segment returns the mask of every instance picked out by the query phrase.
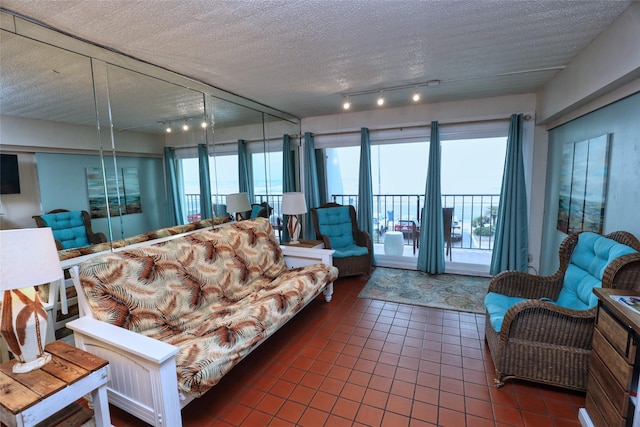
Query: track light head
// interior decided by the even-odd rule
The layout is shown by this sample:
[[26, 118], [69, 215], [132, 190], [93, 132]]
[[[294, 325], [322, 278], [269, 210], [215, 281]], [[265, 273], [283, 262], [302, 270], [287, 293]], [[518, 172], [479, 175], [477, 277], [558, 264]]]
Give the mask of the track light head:
[[383, 96], [383, 94], [381, 91], [380, 95], [377, 100], [377, 105], [379, 106], [383, 106], [385, 102], [385, 100]]
[[412, 97], [412, 99], [415, 103], [416, 102], [420, 101], [421, 97], [420, 93], [419, 92], [415, 92]]
[[343, 103], [343, 109], [345, 110], [349, 110], [351, 106], [351, 101], [350, 103], [349, 97], [346, 97]]

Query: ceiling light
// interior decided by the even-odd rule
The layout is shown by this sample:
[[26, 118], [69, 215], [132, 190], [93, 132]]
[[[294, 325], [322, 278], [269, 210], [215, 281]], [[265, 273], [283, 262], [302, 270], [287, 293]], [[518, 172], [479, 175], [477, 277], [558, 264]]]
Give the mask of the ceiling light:
[[204, 120], [201, 124], [201, 126], [204, 130], [205, 129], [207, 128], [207, 124]]
[[343, 109], [346, 110], [350, 109], [351, 103], [348, 96], [346, 98], [343, 104]]
[[416, 91], [413, 95], [412, 98], [413, 101], [416, 102], [420, 101], [421, 97], [420, 93]]
[[172, 132], [172, 128], [169, 126], [167, 126], [166, 131], [166, 133], [170, 133]]
[[182, 127], [183, 131], [187, 131], [189, 130], [189, 126], [187, 122], [188, 121], [185, 121]]
[[378, 99], [377, 100], [377, 105], [379, 106], [383, 106], [385, 102], [385, 100], [382, 94], [382, 92], [380, 92], [380, 95]]

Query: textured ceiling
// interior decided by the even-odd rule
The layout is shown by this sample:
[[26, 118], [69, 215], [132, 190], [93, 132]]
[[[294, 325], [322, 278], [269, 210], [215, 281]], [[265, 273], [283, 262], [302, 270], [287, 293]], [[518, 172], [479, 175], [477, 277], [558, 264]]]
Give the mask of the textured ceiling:
[[[425, 82], [434, 79], [443, 81], [439, 86], [421, 88], [424, 103], [534, 92], [542, 86], [630, 5], [630, 1], [531, 0], [395, 1], [364, 0], [230, 1], [191, 0], [180, 1], [158, 0], [66, 1], [0, 0], [3, 7], [77, 36], [161, 66], [299, 117], [339, 113], [343, 94]], [[385, 93], [388, 106], [406, 105], [413, 88]], [[350, 97], [355, 111], [373, 109], [375, 94]], [[50, 76], [54, 59], [45, 59], [39, 75]], [[82, 67], [87, 65], [72, 58], [55, 67]], [[126, 97], [137, 97], [132, 91], [123, 91], [122, 102], [129, 102]], [[77, 91], [91, 90], [86, 82], [80, 82]], [[162, 101], [162, 97], [148, 100], [151, 107]], [[2, 56], [8, 55], [3, 37]], [[24, 89], [34, 82], [24, 79]], [[3, 109], [8, 106], [3, 92]], [[4, 59], [2, 73], [6, 77]]]

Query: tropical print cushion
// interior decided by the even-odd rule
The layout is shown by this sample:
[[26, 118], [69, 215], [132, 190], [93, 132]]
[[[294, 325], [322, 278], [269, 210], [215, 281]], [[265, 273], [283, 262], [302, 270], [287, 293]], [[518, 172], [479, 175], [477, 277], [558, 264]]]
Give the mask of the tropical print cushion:
[[270, 335], [322, 291], [324, 285], [337, 279], [337, 268], [322, 264], [288, 270], [268, 219], [258, 218], [199, 232], [158, 244], [98, 256], [80, 265], [80, 280], [95, 318], [171, 343], [180, 348], [176, 358], [179, 387], [183, 393], [199, 396], [213, 386], [259, 342]]

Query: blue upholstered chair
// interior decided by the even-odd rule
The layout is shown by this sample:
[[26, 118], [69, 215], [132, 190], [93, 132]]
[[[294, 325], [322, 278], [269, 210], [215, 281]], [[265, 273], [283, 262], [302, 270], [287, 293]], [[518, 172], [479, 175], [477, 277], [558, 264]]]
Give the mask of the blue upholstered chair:
[[93, 244], [102, 243], [107, 241], [106, 236], [102, 233], [94, 233], [91, 228], [91, 219], [88, 212], [84, 211], [70, 211], [61, 209], [57, 209], [43, 215], [37, 215], [33, 217], [38, 227], [51, 227], [58, 250], [88, 246]]
[[355, 210], [350, 204], [345, 206], [334, 203], [329, 203], [316, 208], [310, 209], [317, 239], [322, 240], [326, 249], [334, 249], [333, 263], [339, 270], [339, 277], [343, 277], [362, 274], [370, 275], [372, 266], [373, 248], [371, 238], [369, 234], [358, 229]]
[[631, 233], [617, 232], [604, 236], [589, 232], [570, 234], [560, 245], [560, 267], [553, 276], [540, 276], [512, 271], [501, 272], [491, 280], [485, 302], [487, 313], [486, 317], [485, 336], [496, 371], [495, 383], [498, 388], [508, 379], [516, 378], [585, 391], [586, 387], [596, 311], [597, 299], [593, 293], [594, 287], [640, 290], [640, 243]]

